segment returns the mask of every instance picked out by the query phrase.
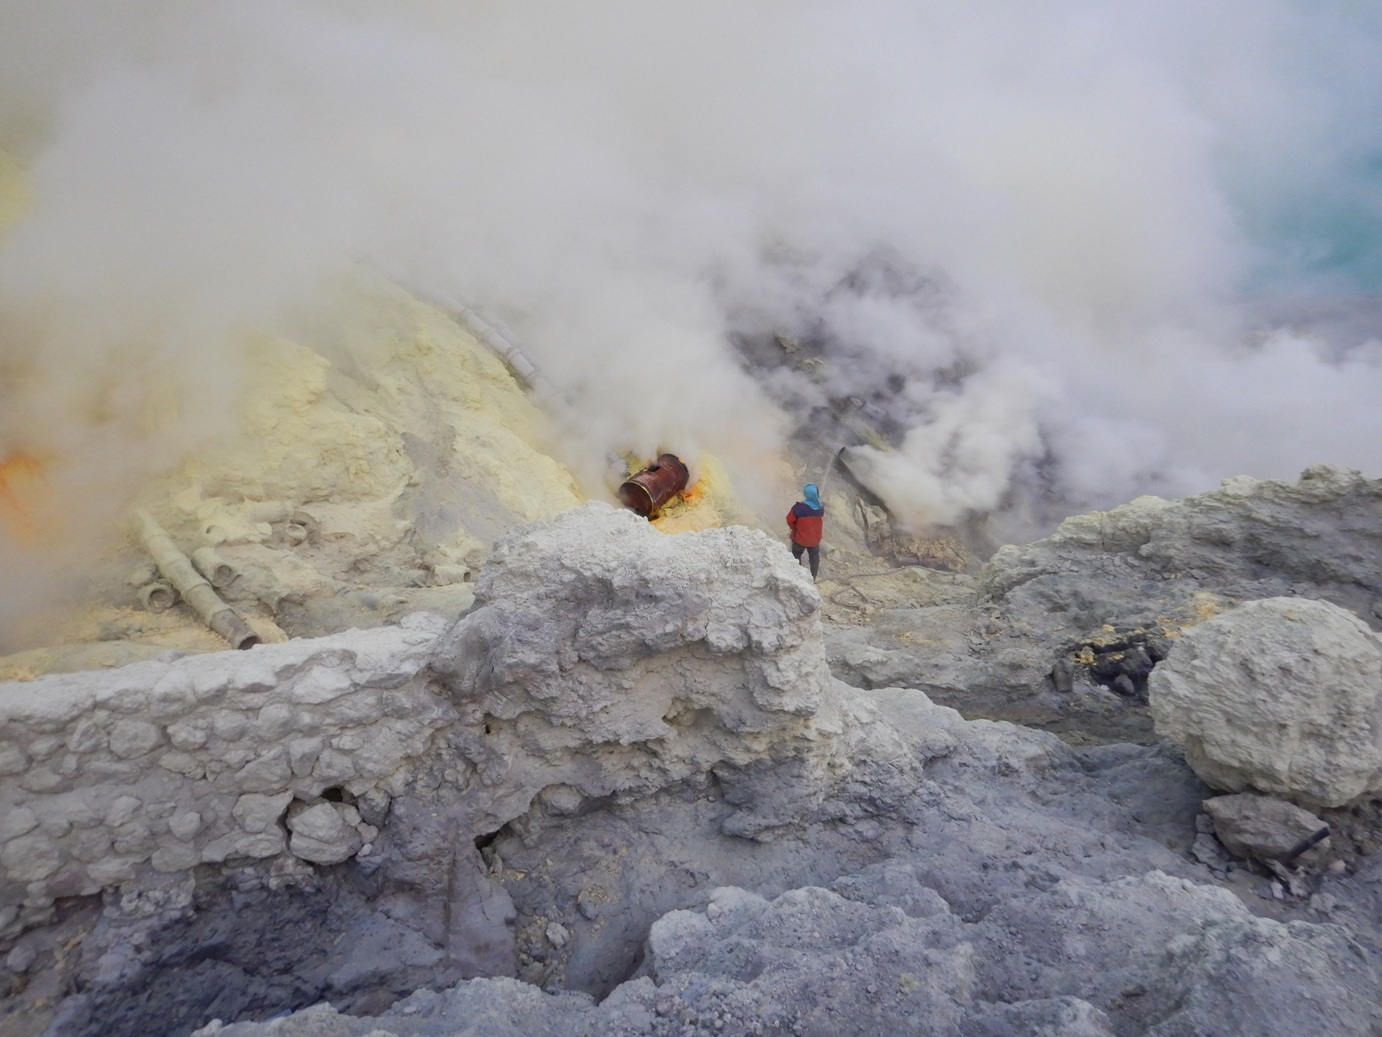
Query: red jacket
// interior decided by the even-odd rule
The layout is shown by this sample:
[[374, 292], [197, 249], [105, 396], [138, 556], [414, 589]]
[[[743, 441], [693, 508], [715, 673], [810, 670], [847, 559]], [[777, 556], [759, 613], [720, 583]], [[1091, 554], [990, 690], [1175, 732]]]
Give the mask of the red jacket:
[[805, 503], [798, 501], [785, 517], [792, 532], [792, 542], [804, 547], [818, 547], [822, 538], [824, 508], [814, 509]]

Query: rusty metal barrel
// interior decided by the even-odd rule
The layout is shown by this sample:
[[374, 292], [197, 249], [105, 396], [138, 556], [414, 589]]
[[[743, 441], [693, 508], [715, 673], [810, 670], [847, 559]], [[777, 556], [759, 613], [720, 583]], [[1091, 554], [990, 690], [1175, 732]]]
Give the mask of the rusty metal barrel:
[[619, 488], [618, 495], [624, 505], [646, 518], [654, 514], [670, 500], [685, 489], [689, 480], [689, 469], [675, 454], [665, 453], [659, 456], [653, 464], [629, 478]]

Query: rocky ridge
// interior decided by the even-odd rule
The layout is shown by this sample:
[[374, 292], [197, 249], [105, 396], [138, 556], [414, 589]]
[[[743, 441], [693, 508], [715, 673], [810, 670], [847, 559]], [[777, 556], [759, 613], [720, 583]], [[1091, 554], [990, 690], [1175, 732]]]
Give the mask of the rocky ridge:
[[1000, 717], [1045, 728], [1073, 739], [1156, 741], [1147, 705], [1147, 680], [1156, 663], [1164, 659], [1182, 631], [1241, 602], [1274, 597], [1319, 598], [1351, 611], [1376, 630], [1382, 623], [1382, 484], [1355, 471], [1319, 466], [1306, 470], [1296, 484], [1236, 477], [1212, 492], [1176, 501], [1146, 496], [1109, 511], [1071, 517], [1045, 540], [1001, 547], [960, 594], [954, 586], [941, 587], [948, 596], [919, 606], [885, 609], [869, 627], [827, 626], [826, 645], [833, 673], [854, 685], [914, 687], [970, 716]]

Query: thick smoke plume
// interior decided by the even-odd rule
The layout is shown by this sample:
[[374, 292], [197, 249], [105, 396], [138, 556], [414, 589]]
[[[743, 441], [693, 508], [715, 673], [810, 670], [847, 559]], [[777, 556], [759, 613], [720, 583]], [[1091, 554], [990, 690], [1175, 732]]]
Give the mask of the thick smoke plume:
[[[1377, 289], [1382, 250], [1363, 230], [1382, 208], [1368, 133], [1378, 118], [1382, 23], [1368, 8], [1341, 0], [1306, 6], [1281, 0], [977, 3], [762, 0], [665, 5], [634, 0], [433, 2], [11, 0], [0, 15], [0, 145], [24, 164], [30, 198], [0, 240], [0, 456], [46, 457], [69, 514], [108, 518], [126, 487], [226, 421], [236, 390], [244, 331], [275, 328], [329, 301], [342, 272], [385, 277], [455, 305], [480, 304], [516, 330], [562, 401], [567, 458], [593, 483], [609, 451], [712, 450], [754, 484], [790, 429], [859, 402], [849, 463], [905, 522], [918, 527], [993, 508], [1037, 520], [1146, 491], [1197, 491], [1228, 475], [1288, 476], [1316, 461], [1382, 468], [1378, 347], [1364, 297]], [[745, 371], [746, 344], [798, 340], [814, 362]], [[1295, 298], [1335, 315], [1333, 341], [1290, 321]]]

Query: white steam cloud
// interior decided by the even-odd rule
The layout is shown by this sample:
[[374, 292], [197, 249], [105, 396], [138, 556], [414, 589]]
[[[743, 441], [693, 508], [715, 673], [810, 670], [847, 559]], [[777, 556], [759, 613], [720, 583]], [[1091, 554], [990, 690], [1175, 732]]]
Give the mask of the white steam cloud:
[[[1003, 506], [1018, 514], [1037, 483], [1049, 509], [1111, 503], [1140, 491], [1191, 492], [1232, 474], [1285, 477], [1318, 460], [1377, 470], [1382, 459], [1379, 352], [1365, 330], [1329, 345], [1297, 331], [1245, 337], [1244, 290], [1374, 291], [1376, 285], [1320, 258], [1329, 232], [1306, 228], [1310, 200], [1327, 195], [1377, 207], [1365, 137], [1382, 104], [1379, 19], [1355, 2], [1044, 0], [1021, 6], [989, 0], [711, 0], [674, 6], [641, 0], [428, 2], [11, 0], [0, 15], [0, 142], [27, 162], [33, 202], [0, 240], [0, 453], [20, 449], [70, 458], [69, 478], [104, 488], [173, 460], [195, 422], [213, 420], [235, 393], [236, 330], [269, 327], [315, 303], [343, 270], [365, 268], [436, 298], [482, 305], [513, 328], [569, 406], [568, 462], [598, 467], [608, 450], [708, 449], [746, 467], [813, 407], [868, 394], [892, 375], [893, 450], [855, 448], [850, 462], [904, 520], [920, 526]], [[746, 375], [731, 341], [776, 332], [829, 344], [827, 364], [812, 374]], [[160, 399], [181, 401], [187, 420], [160, 439], [145, 418]], [[903, 287], [857, 282], [881, 255]]]

